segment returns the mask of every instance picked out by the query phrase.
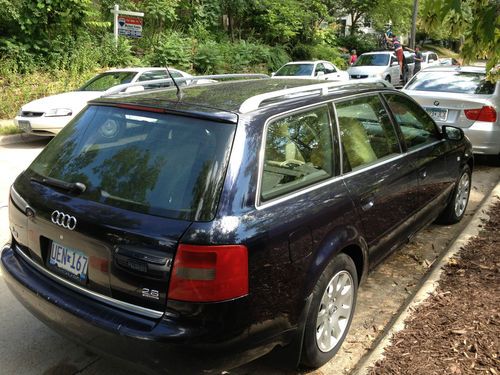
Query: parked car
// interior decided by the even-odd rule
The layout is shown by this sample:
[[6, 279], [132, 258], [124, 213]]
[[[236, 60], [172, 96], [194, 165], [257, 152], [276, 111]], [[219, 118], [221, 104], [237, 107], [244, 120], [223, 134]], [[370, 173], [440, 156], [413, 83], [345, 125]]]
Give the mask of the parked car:
[[435, 218], [451, 224], [462, 220], [468, 201], [473, 163], [471, 147], [460, 128], [445, 126], [440, 130], [430, 116], [411, 98], [381, 82], [324, 82], [297, 80], [262, 79], [229, 81], [183, 88], [182, 95], [172, 88], [96, 99], [55, 137], [11, 187], [9, 205], [11, 240], [3, 249], [0, 263], [7, 286], [28, 310], [51, 327], [83, 345], [143, 367], [183, 374], [229, 369], [262, 356], [278, 346], [285, 346], [283, 358], [294, 365], [321, 366], [338, 351], [351, 325], [359, 285], [373, 267]]
[[273, 73], [273, 78], [290, 78], [313, 79], [336, 81], [345, 81], [349, 80], [349, 76], [347, 72], [338, 68], [330, 62], [321, 60], [322, 61], [300, 61], [288, 63], [281, 67], [277, 72]]
[[474, 153], [479, 154], [500, 155], [500, 122], [498, 114], [500, 106], [500, 89], [498, 83], [494, 84], [485, 80], [485, 67], [431, 67], [419, 73], [404, 87], [404, 91], [422, 105], [439, 125], [452, 125], [462, 129], [472, 143]]
[[[84, 108], [88, 101], [99, 97], [106, 93], [106, 91], [121, 84], [147, 81], [161, 79], [167, 79], [169, 78], [166, 68], [136, 68], [114, 69], [101, 73], [94, 77], [77, 90], [50, 96], [35, 100], [24, 105], [22, 107], [15, 118], [15, 124], [24, 132], [42, 136], [54, 136], [65, 126]], [[173, 78], [186, 77], [191, 77], [191, 75], [185, 72], [176, 69], [170, 68]]]
[[347, 71], [351, 79], [377, 78], [385, 80], [395, 85], [406, 83], [413, 74], [414, 66], [414, 62], [413, 55], [407, 51], [404, 51], [405, 60], [403, 76], [401, 78], [401, 70], [396, 55], [391, 51], [377, 51], [373, 52], [368, 52], [359, 56], [357, 60]]
[[422, 52], [423, 61], [421, 63], [421, 68], [422, 70], [428, 67], [435, 66], [439, 66], [441, 63], [440, 59], [439, 59], [437, 54], [434, 52], [428, 51], [424, 51], [426, 52]]

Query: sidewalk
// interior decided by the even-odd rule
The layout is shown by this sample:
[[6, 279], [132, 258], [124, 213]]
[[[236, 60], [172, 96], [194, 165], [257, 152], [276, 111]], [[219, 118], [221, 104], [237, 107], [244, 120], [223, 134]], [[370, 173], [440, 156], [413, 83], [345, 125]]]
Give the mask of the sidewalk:
[[464, 374], [480, 371], [494, 375], [500, 374], [498, 362], [498, 337], [500, 337], [500, 325], [498, 309], [500, 303], [499, 272], [500, 234], [500, 182], [484, 201], [471, 221], [451, 246], [392, 326], [388, 327], [385, 334], [366, 358], [358, 363], [356, 375], [409, 374], [431, 374], [435, 373]]

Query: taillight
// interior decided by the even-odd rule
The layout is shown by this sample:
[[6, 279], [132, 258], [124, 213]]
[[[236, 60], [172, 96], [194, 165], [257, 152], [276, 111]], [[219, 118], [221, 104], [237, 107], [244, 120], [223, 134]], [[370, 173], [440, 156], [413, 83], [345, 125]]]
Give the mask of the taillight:
[[468, 120], [478, 121], [491, 122], [495, 122], [497, 118], [497, 113], [494, 107], [490, 106], [483, 106], [482, 108], [472, 109], [466, 109], [465, 108], [464, 113]]
[[193, 302], [214, 302], [237, 298], [248, 294], [248, 257], [247, 248], [242, 245], [225, 245], [207, 246], [180, 244], [174, 262], [169, 286], [168, 299]]

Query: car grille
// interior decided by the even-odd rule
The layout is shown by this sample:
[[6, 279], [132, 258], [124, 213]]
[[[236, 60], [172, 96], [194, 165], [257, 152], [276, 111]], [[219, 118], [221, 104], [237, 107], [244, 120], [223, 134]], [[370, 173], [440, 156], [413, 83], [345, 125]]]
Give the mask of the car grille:
[[24, 117], [41, 117], [44, 113], [45, 112], [40, 112], [26, 111], [22, 111], [21, 115]]
[[368, 75], [361, 75], [357, 74], [359, 75], [350, 75], [350, 78], [353, 79], [359, 79], [368, 78]]

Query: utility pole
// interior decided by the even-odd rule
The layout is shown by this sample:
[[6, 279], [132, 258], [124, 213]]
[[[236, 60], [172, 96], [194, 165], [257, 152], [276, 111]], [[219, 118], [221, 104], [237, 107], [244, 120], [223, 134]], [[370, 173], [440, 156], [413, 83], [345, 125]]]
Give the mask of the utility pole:
[[411, 49], [415, 49], [416, 43], [416, 25], [418, 10], [418, 0], [414, 0], [413, 10], [412, 21], [411, 35], [410, 46]]

